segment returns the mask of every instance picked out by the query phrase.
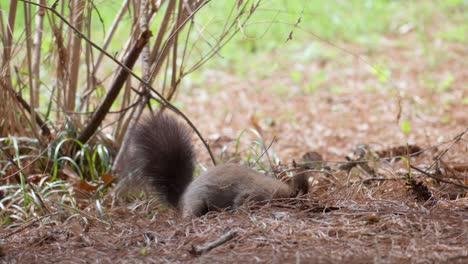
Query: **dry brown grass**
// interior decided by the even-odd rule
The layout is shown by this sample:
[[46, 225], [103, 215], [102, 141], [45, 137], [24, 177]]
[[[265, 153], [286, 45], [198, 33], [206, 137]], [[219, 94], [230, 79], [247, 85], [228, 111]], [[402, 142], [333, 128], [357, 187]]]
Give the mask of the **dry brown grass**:
[[[426, 170], [435, 160], [440, 173], [434, 175], [457, 184], [468, 185], [467, 135], [455, 140], [468, 126], [468, 105], [459, 99], [468, 97], [466, 63], [467, 47], [454, 43], [438, 48], [437, 43], [431, 43], [436, 58], [444, 58], [442, 63], [432, 65], [415, 51], [420, 49], [415, 32], [399, 40], [411, 44], [406, 46], [390, 39], [367, 60], [375, 62], [384, 61], [392, 72], [392, 82], [398, 84], [398, 90], [390, 84], [381, 84], [368, 70], [369, 65], [360, 59], [345, 53], [333, 59], [298, 61], [289, 54], [274, 54], [248, 68], [249, 75], [242, 77], [220, 70], [208, 70], [202, 87], [191, 87], [190, 93], [181, 92], [179, 99], [184, 111], [209, 139], [217, 155], [226, 145], [225, 154], [233, 153], [240, 130], [247, 128], [257, 128], [266, 142], [276, 139], [270, 152], [278, 155], [285, 165], [292, 167], [292, 160], [299, 162], [304, 152], [315, 151], [323, 155], [332, 174], [312, 173], [311, 190], [307, 197], [270, 202], [265, 205], [250, 204], [235, 212], [213, 212], [201, 218], [183, 220], [176, 211], [163, 209], [157, 204], [144, 199], [126, 203], [111, 204], [110, 195], [104, 204], [107, 219], [102, 221], [94, 203], [85, 204], [75, 217], [67, 220], [55, 214], [14, 228], [0, 229], [2, 260], [6, 262], [29, 263], [59, 262], [66, 263], [95, 262], [112, 263], [144, 262], [249, 263], [258, 262], [279, 263], [468, 263], [468, 201], [466, 189], [432, 179], [408, 166], [403, 160], [390, 162], [384, 160], [368, 163], [376, 171], [376, 178], [355, 167], [350, 173], [337, 169], [347, 154], [362, 142], [378, 153], [408, 144], [419, 146], [425, 152], [409, 159], [411, 165]], [[421, 81], [424, 74], [439, 81], [446, 72], [453, 74], [456, 79], [449, 89], [440, 93], [430, 92]], [[237, 233], [233, 239], [198, 257], [191, 254], [192, 247], [213, 241], [232, 229]], [[327, 73], [325, 83], [313, 94], [304, 93], [303, 87], [320, 69]], [[406, 177], [408, 173], [434, 197], [423, 201], [419, 192], [407, 185]], [[409, 133], [402, 133], [397, 117], [400, 110], [412, 126]], [[260, 78], [260, 65], [277, 61], [280, 67]], [[290, 70], [297, 67], [302, 70], [306, 79], [299, 83], [289, 79]], [[241, 154], [245, 152], [256, 137], [247, 132], [241, 139]], [[198, 160], [209, 165], [209, 156], [198, 143]], [[342, 87], [343, 91], [337, 94], [328, 89], [331, 84]], [[362, 54], [358, 47], [345, 45], [346, 49]], [[210, 93], [211, 87], [229, 87], [215, 93]], [[278, 90], [278, 83], [288, 89]], [[372, 85], [377, 90], [367, 90]]]
[[[288, 201], [275, 201], [255, 209], [247, 207], [235, 212], [215, 212], [198, 219], [183, 220], [173, 211], [158, 212], [150, 219], [145, 217], [145, 210], [139, 209], [132, 211], [125, 207], [112, 209], [109, 224], [93, 221], [86, 225], [73, 221], [66, 223], [35, 224], [8, 238], [3, 246], [4, 260], [21, 263], [42, 262], [67, 262], [74, 263], [98, 261], [104, 263], [119, 262], [166, 262], [191, 261], [205, 263], [267, 262], [334, 263], [340, 262], [355, 263], [381, 262], [386, 263], [424, 263], [428, 262], [465, 263], [468, 257], [467, 247], [468, 239], [466, 218], [468, 210], [468, 202], [466, 198], [453, 201], [442, 201], [430, 206], [416, 202], [404, 193], [377, 194], [371, 193], [382, 186], [373, 185], [364, 192], [355, 187], [354, 191], [370, 196], [366, 199], [354, 199], [344, 200], [336, 199], [336, 193], [331, 192], [314, 202], [308, 199], [292, 199]], [[200, 245], [213, 240], [224, 234], [228, 230], [234, 230], [238, 233], [234, 239], [202, 256], [196, 258], [190, 252], [193, 245]], [[405, 187], [400, 183], [388, 184], [400, 190]], [[336, 207], [328, 212], [321, 203]]]
[[[310, 193], [300, 198], [277, 200], [264, 204], [248, 204], [236, 211], [212, 212], [201, 218], [183, 219], [175, 210], [162, 209], [161, 205], [150, 200], [138, 200], [128, 203], [121, 201], [113, 205], [107, 204], [107, 220], [100, 220], [98, 211], [92, 203], [75, 217], [65, 220], [56, 215], [45, 217], [38, 221], [32, 221], [16, 228], [1, 230], [3, 259], [7, 262], [30, 263], [59, 262], [64, 263], [97, 262], [101, 263], [156, 262], [236, 263], [240, 262], [293, 263], [465, 263], [468, 258], [468, 222], [468, 198], [465, 190], [429, 179], [423, 174], [413, 172], [414, 179], [424, 184], [434, 197], [423, 202], [407, 183], [404, 174], [405, 163], [401, 160], [391, 163], [383, 160], [375, 163], [376, 168], [387, 168], [379, 174], [387, 179], [367, 177], [332, 168], [331, 175], [318, 172], [309, 172], [313, 179]], [[216, 240], [230, 231], [235, 232], [234, 238], [199, 256], [193, 255], [193, 246], [199, 247]], [[435, 155], [427, 151], [410, 160], [416, 166], [422, 166]], [[450, 148], [451, 157], [455, 153], [461, 153], [466, 149], [457, 144]], [[467, 178], [468, 174], [466, 170], [457, 175]], [[448, 174], [444, 174], [444, 179], [451, 180]]]

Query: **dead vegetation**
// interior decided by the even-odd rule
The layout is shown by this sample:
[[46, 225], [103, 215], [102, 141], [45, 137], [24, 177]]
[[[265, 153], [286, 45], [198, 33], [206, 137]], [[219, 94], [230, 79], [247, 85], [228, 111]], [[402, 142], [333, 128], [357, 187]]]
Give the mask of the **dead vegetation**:
[[[351, 44], [344, 44], [345, 50], [367, 55], [359, 57], [345, 53], [337, 57], [303, 62], [279, 52], [247, 68], [248, 75], [242, 77], [220, 69], [208, 69], [202, 87], [190, 87], [190, 92], [182, 89], [178, 99], [182, 109], [208, 139], [215, 156], [223, 160], [247, 160], [252, 164], [259, 156], [258, 145], [272, 145], [256, 167], [268, 169], [270, 160], [279, 176], [295, 173], [308, 173], [312, 176], [310, 193], [305, 197], [272, 201], [266, 204], [247, 204], [237, 211], [213, 212], [201, 218], [181, 219], [177, 212], [164, 208], [149, 196], [139, 195], [120, 200], [113, 196], [114, 175], [100, 174], [98, 183], [82, 181], [79, 174], [66, 165], [60, 168], [55, 186], [50, 186], [43, 168], [28, 171], [28, 165], [18, 170], [13, 161], [4, 172], [5, 180], [21, 182], [19, 174], [24, 170], [29, 187], [18, 190], [13, 200], [9, 189], [0, 190], [0, 200], [8, 202], [2, 212], [15, 220], [0, 230], [0, 260], [7, 263], [169, 262], [230, 263], [244, 262], [311, 263], [462, 263], [468, 262], [468, 183], [467, 104], [458, 99], [468, 97], [465, 59], [468, 54], [466, 47], [451, 43], [436, 51], [435, 57], [444, 57], [443, 63], [432, 66], [414, 50], [420, 49], [414, 32], [399, 39], [412, 45], [403, 46], [389, 37], [382, 48], [370, 54]], [[34, 115], [12, 98], [11, 90], [2, 90], [2, 99], [9, 98], [8, 104], [2, 105], [10, 125], [20, 134], [24, 132], [12, 109], [23, 109], [21, 119], [34, 120]], [[447, 69], [457, 78], [447, 90], [437, 93], [427, 90], [418, 78], [425, 73], [439, 79]], [[393, 74], [391, 84], [378, 81], [369, 71], [368, 61], [381, 61], [392, 57], [388, 65]], [[305, 81], [319, 71], [326, 71], [326, 78], [313, 94], [304, 93]], [[123, 132], [131, 118], [129, 114], [117, 121], [117, 138], [123, 139]], [[210, 164], [210, 158], [200, 142], [197, 147], [198, 160], [203, 164]], [[58, 98], [63, 109], [56, 114], [61, 116], [73, 101], [63, 93]], [[259, 71], [272, 62], [279, 62], [280, 66], [262, 78]], [[26, 203], [23, 199], [36, 196], [48, 198], [23, 208], [14, 205]], [[304, 80], [290, 80], [289, 72], [297, 67], [303, 72]], [[124, 110], [145, 93], [134, 93], [132, 99], [122, 103]], [[178, 81], [170, 78], [162, 80], [164, 87], [173, 87]], [[406, 119], [412, 126], [410, 131], [402, 132], [401, 121]], [[98, 101], [85, 96], [84, 110]], [[167, 71], [171, 71], [171, 54], [176, 49], [168, 49]], [[62, 43], [61, 36], [55, 35], [57, 46], [73, 47]], [[334, 93], [328, 84], [343, 87], [341, 91]], [[74, 79], [63, 76], [62, 81], [71, 86]], [[129, 95], [134, 87], [127, 83], [124, 93]], [[213, 94], [211, 87], [228, 87]], [[34, 107], [37, 103], [32, 95], [28, 104]], [[34, 163], [39, 157], [23, 159]], [[46, 169], [55, 165], [45, 161]], [[256, 133], [242, 131], [251, 127]], [[63, 56], [58, 49], [55, 58]], [[59, 26], [59, 21], [46, 16]], [[46, 151], [39, 147], [34, 153]], [[173, 94], [169, 88], [164, 95]]]
[[[187, 261], [227, 263], [238, 262], [267, 262], [334, 263], [338, 262], [357, 263], [381, 262], [388, 263], [463, 263], [467, 262], [468, 224], [465, 219], [468, 214], [468, 202], [466, 184], [468, 170], [458, 174], [454, 179], [449, 172], [454, 170], [452, 165], [438, 169], [445, 181], [462, 182], [465, 188], [430, 178], [424, 173], [413, 171], [409, 180], [406, 164], [402, 161], [390, 162], [385, 158], [374, 162], [376, 175], [352, 172], [362, 170], [357, 167], [344, 170], [335, 165], [328, 164], [326, 169], [301, 168], [312, 176], [311, 191], [307, 196], [272, 201], [266, 204], [248, 204], [236, 211], [212, 212], [201, 218], [181, 219], [179, 214], [173, 210], [163, 210], [157, 202], [145, 200], [119, 203], [106, 209], [106, 220], [101, 220], [97, 208], [91, 205], [75, 216], [64, 221], [54, 214], [35, 219], [16, 228], [2, 230], [4, 261], [32, 262], [86, 262], [96, 260], [100, 262], [183, 262]], [[433, 155], [426, 150], [407, 160], [419, 167]], [[450, 145], [450, 151], [444, 153], [466, 151], [466, 146]], [[301, 167], [297, 162], [296, 168]]]
[[[77, 221], [61, 223], [37, 223], [8, 238], [8, 243], [3, 245], [4, 260], [24, 262], [72, 262], [89, 261], [112, 262], [145, 261], [166, 262], [183, 261], [232, 263], [237, 262], [269, 262], [273, 261], [330, 263], [335, 262], [362, 263], [377, 262], [419, 263], [428, 261], [435, 262], [462, 263], [466, 262], [467, 225], [466, 220], [468, 205], [466, 198], [453, 201], [445, 201], [429, 206], [416, 202], [412, 198], [401, 199], [407, 194], [391, 195], [375, 195], [375, 188], [368, 188], [365, 192], [350, 188], [369, 197], [362, 199], [337, 200], [338, 197], [321, 197], [316, 204], [305, 198], [286, 201], [275, 201], [254, 210], [247, 208], [233, 212], [214, 212], [202, 218], [183, 221], [172, 212], [157, 212], [151, 220], [144, 217], [146, 210], [130, 210], [126, 208], [113, 208], [111, 222], [105, 223], [91, 220], [88, 224]], [[191, 254], [193, 248], [218, 239], [231, 231], [235, 231], [237, 235], [230, 241], [198, 257]], [[395, 189], [404, 188], [399, 184], [391, 183], [384, 186], [395, 185]], [[325, 202], [329, 207], [317, 206]]]

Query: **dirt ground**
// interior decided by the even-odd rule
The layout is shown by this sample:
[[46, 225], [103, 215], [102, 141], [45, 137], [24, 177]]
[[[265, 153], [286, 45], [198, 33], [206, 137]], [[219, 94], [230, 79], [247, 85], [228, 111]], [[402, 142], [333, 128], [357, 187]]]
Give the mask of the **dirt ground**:
[[[468, 96], [467, 46], [455, 43], [432, 43], [434, 52], [427, 59], [419, 46], [404, 43], [417, 43], [415, 34], [396, 39], [391, 36], [375, 51], [369, 53], [357, 46], [346, 44], [341, 45], [349, 52], [338, 51], [339, 56], [299, 60], [300, 54], [275, 53], [251, 63], [245, 76], [238, 76], [228, 70], [205, 70], [204, 84], [185, 87], [177, 97], [183, 109], [209, 140], [217, 156], [232, 157], [241, 130], [247, 130], [240, 138], [240, 152], [244, 158], [259, 137], [248, 129], [256, 129], [267, 146], [275, 138], [269, 151], [270, 157], [278, 156], [283, 168], [301, 167], [304, 154], [314, 152], [323, 156], [325, 166], [309, 172], [312, 178], [310, 193], [304, 197], [261, 204], [248, 204], [234, 212], [213, 212], [198, 219], [183, 219], [172, 209], [163, 210], [155, 201], [144, 199], [111, 203], [111, 192], [105, 208], [106, 218], [101, 217], [95, 203], [75, 214], [55, 214], [14, 228], [0, 230], [2, 263], [136, 263], [140, 262], [249, 263], [468, 263], [468, 198], [466, 190], [455, 184], [468, 186], [468, 104], [462, 100]], [[385, 156], [406, 156], [406, 144], [417, 147], [414, 157], [407, 159], [376, 159], [353, 166], [346, 158], [349, 153], [359, 151], [359, 144], [366, 144], [366, 160], [373, 152]], [[373, 64], [384, 64], [392, 72], [387, 80], [380, 80], [369, 68], [369, 61]], [[303, 87], [314, 80], [320, 70], [326, 74], [314, 92], [305, 92]], [[449, 73], [454, 80], [442, 91], [432, 91], [428, 83], [441, 84]], [[209, 158], [201, 144], [197, 143], [198, 160], [206, 166], [210, 166]], [[197, 250], [218, 239], [231, 238], [205, 253], [197, 253]], [[402, 120], [408, 120], [411, 128], [406, 133], [401, 130]], [[300, 78], [291, 78], [291, 71], [301, 72]], [[408, 185], [407, 176], [410, 171], [415, 181]], [[273, 61], [279, 66], [264, 72]], [[409, 164], [422, 170], [438, 180], [412, 168]], [[350, 165], [350, 169], [340, 169], [340, 165]]]

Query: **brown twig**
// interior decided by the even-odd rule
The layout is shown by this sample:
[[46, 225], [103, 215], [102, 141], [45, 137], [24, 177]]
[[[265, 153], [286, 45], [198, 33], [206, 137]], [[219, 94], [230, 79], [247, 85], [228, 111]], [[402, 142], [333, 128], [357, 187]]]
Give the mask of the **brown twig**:
[[411, 168], [425, 175], [438, 181], [446, 183], [451, 184], [460, 188], [467, 189], [468, 189], [468, 186], [461, 184], [455, 183], [451, 181], [447, 180], [444, 179], [433, 175], [429, 173], [428, 172], [421, 169], [412, 165], [410, 165]]
[[[74, 111], [75, 109], [76, 93], [78, 85], [79, 71], [80, 62], [81, 54], [81, 39], [79, 35], [73, 34], [71, 37], [69, 45], [70, 49], [69, 66], [68, 70], [69, 74], [68, 79], [68, 85], [66, 91], [67, 94], [65, 104], [65, 109], [69, 111]], [[71, 5], [70, 10], [74, 10], [70, 15], [71, 20], [76, 30], [81, 32], [83, 27], [83, 18], [85, 6], [85, 1], [71, 0], [69, 5]]]
[[[40, 62], [41, 52], [42, 38], [43, 28], [44, 12], [44, 8], [38, 7], [37, 13], [35, 15], [35, 29], [33, 39], [32, 67], [33, 84], [34, 90], [34, 101], [35, 99], [34, 105], [39, 107], [39, 97], [40, 75]], [[42, 4], [45, 4], [45, 0], [38, 1]]]
[[271, 147], [276, 140], [276, 136], [274, 136], [272, 140], [268, 146], [268, 147], [264, 144], [263, 140], [261, 141], [263, 149], [262, 153], [261, 154], [250, 167], [253, 168], [259, 161], [263, 156], [263, 155], [267, 155], [268, 160], [270, 164], [270, 168], [273, 168], [273, 166], [267, 152], [268, 152]]
[[390, 181], [394, 180], [395, 181], [402, 180], [406, 180], [406, 177], [380, 177], [378, 178], [369, 178], [357, 181], [351, 182], [350, 185], [352, 185], [358, 183], [365, 183], [375, 181]]
[[[6, 23], [2, 23], [3, 48], [2, 53], [3, 51], [2, 61], [0, 71], [0, 86], [0, 90], [2, 97], [2, 104], [1, 108], [2, 110], [1, 116], [4, 117], [4, 124], [0, 128], [0, 135], [10, 134], [13, 129], [11, 128], [16, 128], [14, 123], [15, 117], [14, 112], [8, 107], [11, 106], [10, 99], [8, 92], [13, 89], [13, 86], [11, 78], [10, 61], [11, 57], [13, 34], [15, 26], [15, 21], [17, 9], [17, 0], [11, 0]], [[8, 91], [5, 91], [4, 87], [8, 88]], [[6, 24], [6, 27], [3, 25]], [[1, 20], [3, 21], [3, 17]]]
[[[51, 132], [47, 125], [38, 114], [33, 111], [31, 107], [28, 103], [22, 96], [20, 92], [16, 92], [12, 89], [11, 92], [14, 96], [18, 102], [21, 107], [23, 107], [26, 112], [30, 114], [31, 117], [35, 116], [34, 117], [34, 118], [37, 124], [42, 131], [42, 135], [46, 136], [50, 136]], [[7, 87], [6, 88], [10, 90], [10, 89], [11, 88]]]
[[[385, 157], [382, 157], [374, 159], [365, 159], [353, 161], [333, 160], [326, 160], [320, 161], [320, 163], [329, 164], [331, 163], [336, 164], [350, 164], [350, 166], [354, 163], [358, 164], [361, 163], [365, 163], [373, 161], [382, 161], [394, 159], [399, 159], [403, 157], [407, 158], [410, 157], [414, 157], [433, 149], [436, 149], [441, 146], [450, 143], [451, 145], [447, 149], [450, 149], [454, 144], [458, 142], [463, 139], [459, 136], [468, 132], [468, 128], [459, 134], [453, 139], [438, 143], [410, 154], [406, 155], [397, 155]], [[446, 153], [447, 151], [446, 149], [442, 152]], [[300, 165], [304, 163], [296, 163]]]
[[[24, 17], [26, 37], [26, 58], [27, 58], [26, 62], [29, 73], [33, 73], [32, 66], [32, 56], [31, 51], [33, 46], [31, 42], [32, 38], [31, 37], [31, 29], [30, 25], [31, 17], [31, 7], [23, 4], [24, 12]], [[28, 84], [30, 93], [30, 97], [29, 104], [31, 107], [31, 109], [35, 109], [39, 105], [35, 103], [39, 100], [35, 98], [36, 94], [33, 83], [33, 74], [28, 74]], [[29, 111], [32, 120], [37, 120], [35, 115], [37, 115], [35, 111]], [[31, 122], [31, 128], [35, 133], [36, 129], [36, 124], [33, 122]]]
[[195, 245], [192, 245], [192, 248], [190, 252], [191, 253], [197, 256], [199, 256], [206, 253], [215, 248], [222, 245], [227, 242], [231, 240], [236, 236], [237, 236], [237, 231], [233, 230], [229, 230], [229, 231], [217, 239], [211, 242], [209, 242], [204, 245], [199, 246]]
[[2, 240], [7, 238], [18, 233], [19, 233], [32, 225], [37, 222], [47, 217], [48, 217], [60, 214], [58, 213], [60, 212], [57, 212], [53, 213], [38, 217], [31, 220], [30, 221], [30, 222], [25, 224], [6, 234], [1, 237]]
[[450, 146], [445, 149], [441, 152], [434, 158], [434, 162], [430, 165], [429, 169], [431, 169], [435, 164], [441, 160], [441, 159], [452, 147], [453, 146], [460, 141], [463, 137], [468, 131], [468, 126], [465, 130], [453, 138], [453, 142], [450, 145]]
[[[120, 68], [109, 90], [100, 104], [97, 108], [94, 114], [88, 124], [83, 130], [77, 139], [81, 142], [87, 142], [96, 131], [101, 124], [107, 113], [115, 100], [128, 77], [130, 73], [123, 68]], [[128, 69], [132, 68], [134, 64], [138, 58], [145, 45], [148, 41], [151, 35], [151, 31], [146, 31], [141, 33], [138, 39], [133, 47], [130, 51], [125, 59], [123, 64]]]

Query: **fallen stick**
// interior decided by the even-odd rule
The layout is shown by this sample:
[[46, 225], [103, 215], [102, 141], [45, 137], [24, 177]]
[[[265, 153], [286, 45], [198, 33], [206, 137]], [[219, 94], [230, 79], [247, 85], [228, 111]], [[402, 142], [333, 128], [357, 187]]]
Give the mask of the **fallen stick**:
[[234, 230], [230, 230], [216, 240], [205, 244], [205, 245], [200, 246], [192, 245], [192, 248], [190, 252], [194, 255], [199, 256], [206, 253], [211, 250], [225, 243], [234, 238], [237, 234], [238, 233]]
[[447, 180], [444, 179], [433, 175], [429, 173], [428, 172], [418, 168], [412, 165], [410, 165], [411, 168], [423, 174], [428, 177], [432, 178], [438, 181], [446, 183], [451, 184], [460, 188], [464, 189], [468, 189], [468, 186], [463, 184], [460, 184]]

